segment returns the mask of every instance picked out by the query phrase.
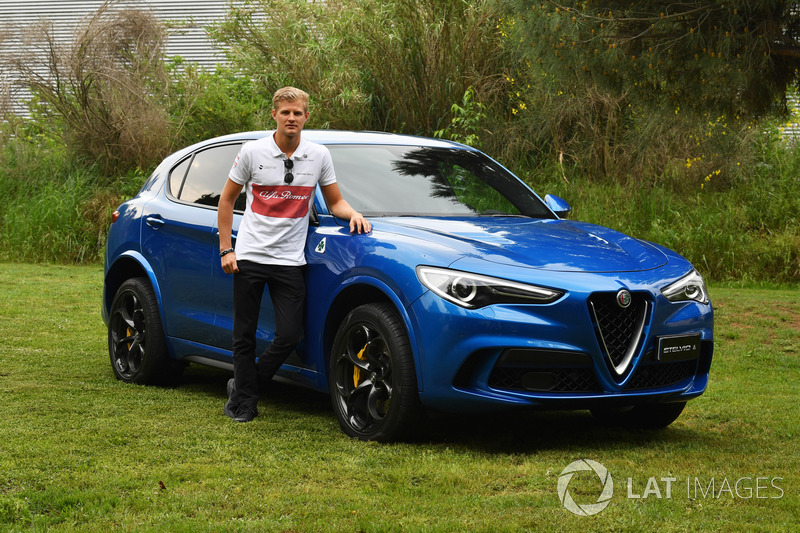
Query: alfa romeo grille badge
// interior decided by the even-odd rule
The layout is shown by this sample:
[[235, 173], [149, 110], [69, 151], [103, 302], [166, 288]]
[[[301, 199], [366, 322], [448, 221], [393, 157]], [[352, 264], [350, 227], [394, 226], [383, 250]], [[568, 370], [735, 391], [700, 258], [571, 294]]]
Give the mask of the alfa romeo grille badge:
[[617, 293], [616, 298], [617, 303], [620, 307], [624, 309], [628, 308], [631, 304], [632, 300], [632, 296], [630, 292], [626, 289], [622, 289]]

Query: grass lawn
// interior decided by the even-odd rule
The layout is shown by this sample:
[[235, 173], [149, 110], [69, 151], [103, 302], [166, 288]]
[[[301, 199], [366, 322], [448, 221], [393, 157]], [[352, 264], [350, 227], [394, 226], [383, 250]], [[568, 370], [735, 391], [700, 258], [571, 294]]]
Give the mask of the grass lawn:
[[[717, 315], [716, 350], [709, 389], [669, 428], [660, 432], [611, 430], [595, 423], [588, 413], [524, 413], [487, 417], [436, 417], [426, 423], [425, 437], [418, 442], [386, 445], [351, 440], [338, 429], [327, 396], [279, 384], [260, 401], [260, 417], [250, 424], [235, 424], [222, 414], [228, 372], [190, 366], [179, 388], [130, 386], [114, 380], [108, 360], [105, 329], [99, 313], [102, 284], [102, 268], [0, 264], [0, 530], [107, 531], [565, 531], [797, 531], [800, 518], [800, 419], [796, 407], [800, 394], [800, 291], [711, 287]], [[615, 488], [608, 507], [593, 516], [575, 516], [560, 503], [557, 486], [562, 470], [577, 459], [591, 459], [608, 468]], [[602, 486], [594, 472], [577, 472], [568, 487], [576, 503], [596, 503]]]

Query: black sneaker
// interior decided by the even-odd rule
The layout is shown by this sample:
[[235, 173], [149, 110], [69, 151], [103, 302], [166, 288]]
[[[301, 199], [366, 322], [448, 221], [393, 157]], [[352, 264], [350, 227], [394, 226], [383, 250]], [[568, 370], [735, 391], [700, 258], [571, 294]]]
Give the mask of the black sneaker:
[[249, 422], [259, 415], [255, 407], [250, 407], [243, 405], [237, 409], [236, 416], [232, 419], [236, 422]]
[[228, 399], [224, 407], [224, 411], [226, 415], [230, 418], [235, 419], [237, 410], [239, 406], [232, 401], [232, 396], [235, 391], [235, 382], [234, 378], [230, 378], [228, 382], [226, 387]]

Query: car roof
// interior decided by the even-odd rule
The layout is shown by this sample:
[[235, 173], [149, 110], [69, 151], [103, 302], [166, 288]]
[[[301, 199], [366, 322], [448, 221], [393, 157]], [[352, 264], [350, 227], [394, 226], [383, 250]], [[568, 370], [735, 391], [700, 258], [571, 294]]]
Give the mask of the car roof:
[[352, 144], [399, 145], [462, 148], [469, 148], [461, 144], [446, 140], [428, 138], [419, 136], [380, 132], [364, 131], [320, 130], [305, 130], [302, 135], [308, 140], [322, 144]]
[[[410, 135], [370, 131], [332, 130], [319, 130], [309, 129], [302, 132], [304, 139], [323, 145], [391, 145], [432, 147], [458, 149], [476, 152], [475, 148], [453, 141]], [[261, 131], [249, 131], [230, 134], [207, 139], [181, 149], [166, 157], [159, 168], [169, 168], [190, 153], [218, 144], [230, 142], [243, 142], [262, 138], [273, 133], [274, 129]]]
[[[456, 142], [419, 136], [370, 131], [333, 130], [310, 130], [303, 130], [302, 135], [304, 139], [323, 145], [341, 144], [393, 145], [421, 146], [451, 148], [472, 149], [467, 146]], [[198, 144], [205, 145], [220, 142], [255, 140], [270, 134], [275, 130], [266, 130], [264, 131], [253, 131], [237, 133], [218, 137], [204, 141]]]

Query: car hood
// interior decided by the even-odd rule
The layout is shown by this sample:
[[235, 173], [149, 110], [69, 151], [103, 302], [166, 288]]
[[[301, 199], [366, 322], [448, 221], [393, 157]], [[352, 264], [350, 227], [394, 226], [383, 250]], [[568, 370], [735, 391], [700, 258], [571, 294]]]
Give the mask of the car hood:
[[511, 217], [437, 218], [404, 218], [383, 218], [378, 222], [380, 229], [402, 233], [452, 249], [464, 256], [471, 256], [497, 263], [514, 266], [554, 271], [579, 272], [625, 272], [649, 270], [664, 265], [667, 261], [666, 255], [652, 245], [604, 227], [586, 223], [564, 220], [546, 220]]

